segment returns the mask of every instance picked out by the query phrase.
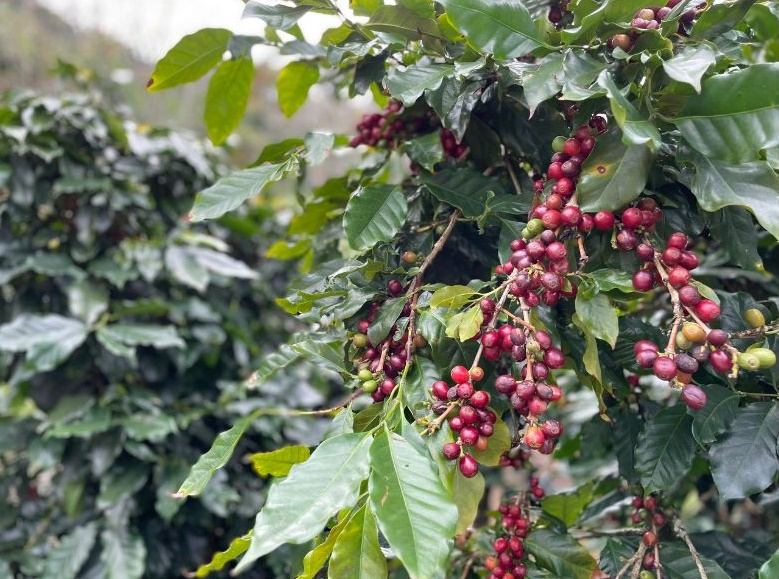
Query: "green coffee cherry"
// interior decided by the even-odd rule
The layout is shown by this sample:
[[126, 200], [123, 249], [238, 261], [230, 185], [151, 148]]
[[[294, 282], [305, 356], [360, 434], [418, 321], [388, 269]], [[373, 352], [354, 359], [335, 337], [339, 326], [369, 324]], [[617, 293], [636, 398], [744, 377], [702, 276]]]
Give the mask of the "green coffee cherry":
[[565, 136], [558, 136], [553, 139], [552, 144], [552, 148], [555, 153], [559, 153], [563, 152], [564, 145], [567, 140]]
[[752, 352], [743, 352], [739, 354], [737, 360], [739, 366], [745, 370], [754, 371], [760, 369], [761, 365], [760, 359]]
[[765, 325], [765, 318], [763, 314], [759, 309], [755, 308], [749, 308], [744, 314], [744, 318], [747, 323], [753, 328], [757, 328], [761, 327]]
[[378, 381], [371, 379], [363, 382], [362, 387], [363, 391], [370, 394], [377, 390], [378, 386]]
[[359, 370], [358, 375], [358, 379], [363, 382], [370, 380], [373, 378], [372, 372], [367, 368], [363, 368]]
[[770, 349], [762, 347], [751, 349], [747, 352], [759, 360], [759, 369], [767, 369], [771, 368], [776, 364], [777, 360], [776, 354]]

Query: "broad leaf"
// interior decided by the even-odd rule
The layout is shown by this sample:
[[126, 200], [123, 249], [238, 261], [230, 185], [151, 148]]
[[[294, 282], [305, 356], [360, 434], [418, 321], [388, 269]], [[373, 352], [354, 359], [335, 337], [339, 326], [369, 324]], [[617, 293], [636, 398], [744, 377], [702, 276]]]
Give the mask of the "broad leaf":
[[722, 498], [726, 500], [744, 498], [752, 494], [763, 490], [773, 482], [779, 469], [779, 457], [777, 457], [777, 440], [779, 436], [779, 408], [776, 403], [760, 402], [751, 404], [740, 409], [727, 437], [711, 445], [709, 455], [713, 477]]
[[312, 340], [305, 340], [291, 345], [292, 350], [298, 353], [303, 358], [310, 362], [323, 368], [334, 372], [341, 373], [348, 372], [344, 362], [342, 353], [340, 351], [340, 344], [336, 343], [328, 343]]
[[406, 301], [405, 297], [390, 298], [384, 302], [376, 313], [376, 315], [368, 330], [368, 337], [371, 343], [378, 346], [383, 339], [387, 338], [405, 306]]
[[221, 468], [227, 463], [241, 438], [254, 419], [252, 415], [240, 420], [230, 429], [219, 434], [210, 449], [200, 457], [175, 495], [180, 498], [200, 495], [217, 470]]
[[597, 294], [589, 299], [585, 298], [583, 294], [579, 293], [576, 297], [575, 302], [576, 313], [580, 321], [592, 335], [609, 343], [613, 349], [616, 344], [616, 340], [619, 334], [619, 327], [618, 314], [616, 308], [612, 306], [610, 301], [604, 294]]
[[87, 560], [97, 538], [97, 529], [95, 523], [90, 523], [86, 525], [77, 527], [68, 534], [60, 539], [56, 547], [51, 550], [45, 560], [43, 576], [48, 577], [56, 577], [62, 579], [76, 579], [82, 567]]
[[390, 241], [405, 222], [408, 204], [401, 188], [389, 185], [371, 185], [360, 189], [352, 196], [347, 205], [343, 219], [344, 231], [350, 246], [356, 250], [365, 250], [373, 247], [376, 243]]
[[740, 396], [732, 390], [715, 384], [702, 386], [707, 398], [706, 405], [698, 411], [688, 410], [693, 418], [692, 432], [699, 444], [703, 445], [711, 443], [721, 434], [727, 431], [738, 413]]
[[543, 511], [562, 521], [565, 525], [569, 527], [575, 523], [581, 514], [593, 499], [594, 484], [589, 482], [572, 491], [564, 493], [548, 496], [543, 500], [542, 505]]
[[552, 572], [554, 577], [570, 579], [591, 579], [597, 567], [597, 563], [587, 550], [568, 534], [559, 534], [547, 529], [533, 529], [525, 540], [526, 551], [533, 556], [539, 566]]
[[441, 307], [450, 308], [458, 308], [466, 304], [477, 292], [473, 289], [467, 286], [461, 285], [454, 285], [452, 286], [445, 286], [435, 291], [431, 297], [429, 303], [430, 308], [437, 308]]
[[105, 326], [100, 329], [100, 334], [113, 341], [129, 346], [149, 346], [160, 349], [175, 347], [183, 348], [187, 345], [178, 334], [174, 326], [167, 326], [147, 324], [125, 323], [116, 323]]
[[249, 456], [254, 471], [261, 476], [270, 476], [279, 477], [286, 476], [294, 465], [300, 463], [304, 462], [309, 458], [310, 454], [308, 447], [300, 445], [282, 447], [274, 451], [258, 453], [254, 453]]
[[706, 157], [732, 163], [758, 160], [760, 150], [779, 145], [779, 94], [775, 89], [779, 84], [779, 63], [752, 64], [744, 69], [713, 76], [703, 82], [701, 96], [690, 99], [673, 119], [685, 140]]
[[454, 338], [462, 342], [469, 340], [478, 334], [482, 325], [484, 320], [484, 315], [478, 303], [461, 312], [449, 316], [447, 323], [445, 332], [448, 337]]
[[712, 48], [705, 43], [695, 47], [685, 48], [672, 58], [663, 62], [663, 67], [667, 75], [674, 80], [691, 85], [699, 94], [701, 91], [701, 81], [703, 76], [709, 67], [716, 62], [716, 56]]
[[205, 102], [204, 119], [209, 139], [216, 145], [222, 144], [237, 127], [243, 116], [251, 90], [254, 74], [254, 66], [250, 57], [243, 57], [224, 61], [219, 66], [210, 80]]
[[387, 563], [379, 544], [376, 520], [367, 502], [351, 517], [335, 543], [331, 559], [328, 568], [328, 578], [335, 579], [367, 579], [382, 578], [387, 576]]
[[59, 343], [75, 344], [71, 351], [86, 339], [86, 328], [81, 321], [56, 314], [41, 315], [23, 314], [14, 318], [12, 322], [0, 326], [0, 350], [15, 352], [23, 352], [44, 344]]
[[318, 576], [320, 571], [332, 554], [334, 546], [350, 519], [349, 515], [345, 514], [339, 522], [329, 530], [326, 538], [305, 555], [303, 562], [303, 572], [295, 579], [314, 579]]
[[319, 79], [319, 69], [317, 63], [308, 61], [293, 61], [285, 66], [277, 75], [276, 85], [279, 107], [283, 114], [289, 119], [307, 100], [309, 90]]
[[107, 527], [101, 532], [101, 560], [104, 566], [106, 579], [139, 579], [143, 576], [145, 567], [146, 549], [143, 539], [137, 535], [128, 533], [124, 531]]
[[183, 37], [163, 58], [158, 61], [147, 86], [148, 91], [157, 91], [197, 80], [219, 63], [227, 48], [232, 32], [225, 29], [207, 28]]
[[477, 516], [479, 505], [484, 495], [486, 483], [484, 477], [481, 473], [477, 473], [476, 476], [469, 478], [464, 477], [459, 471], [454, 472], [452, 488], [453, 500], [456, 505], [458, 510], [458, 518], [455, 530], [455, 535], [465, 535]]
[[536, 64], [524, 66], [520, 72], [523, 89], [529, 108], [531, 118], [539, 104], [555, 95], [560, 91], [562, 85], [560, 77], [562, 72], [564, 55], [560, 53], [551, 53], [543, 58]]
[[251, 531], [245, 535], [233, 539], [226, 550], [215, 553], [209, 562], [199, 566], [195, 572], [195, 577], [201, 578], [206, 577], [213, 572], [222, 570], [226, 564], [236, 559], [244, 553], [248, 548], [251, 541], [252, 532]]
[[239, 171], [219, 180], [213, 185], [197, 194], [189, 218], [193, 222], [217, 218], [239, 207], [244, 201], [257, 195], [269, 184], [283, 178], [297, 166], [293, 158], [282, 163], [276, 164], [263, 165]]
[[[688, 547], [683, 543], [679, 541], [673, 542], [664, 541], [660, 543], [660, 561], [662, 562], [664, 574], [669, 579], [697, 579], [701, 576], [696, 564], [691, 555]], [[701, 556], [701, 561], [706, 572], [708, 579], [731, 579], [716, 562]]]
[[429, 171], [433, 171], [435, 165], [444, 159], [444, 151], [438, 131], [409, 140], [406, 145], [406, 152], [412, 160]]
[[251, 545], [237, 567], [236, 572], [244, 571], [254, 561], [285, 543], [299, 544], [310, 540], [322, 530], [329, 519], [341, 509], [352, 505], [356, 502], [361, 481], [368, 476], [368, 453], [371, 437], [363, 434], [343, 434], [326, 440], [320, 444], [307, 461], [294, 466], [286, 478], [271, 487], [265, 504], [256, 519]]
[[522, 4], [509, 2], [505, 0], [444, 0], [447, 15], [453, 24], [467, 36], [470, 44], [480, 51], [491, 54], [499, 61], [526, 55], [543, 44], [538, 37], [532, 17]]
[[413, 65], [404, 69], [396, 68], [391, 69], [387, 77], [387, 86], [393, 96], [401, 100], [407, 106], [413, 105], [425, 90], [434, 90], [439, 87], [443, 79], [453, 74], [454, 69], [453, 65], [442, 65]]
[[296, 6], [292, 7], [281, 4], [277, 4], [269, 5], [255, 0], [251, 0], [246, 5], [243, 12], [242, 18], [255, 17], [260, 18], [272, 28], [280, 30], [287, 30], [293, 27], [303, 15], [304, 15], [313, 8], [310, 6]]
[[494, 431], [492, 437], [490, 437], [489, 444], [486, 450], [470, 449], [473, 456], [479, 463], [488, 466], [497, 466], [500, 461], [500, 456], [505, 452], [509, 450], [511, 446], [511, 432], [507, 423], [498, 417], [494, 425]]
[[503, 186], [496, 180], [485, 176], [475, 170], [464, 168], [444, 170], [437, 174], [423, 179], [424, 185], [438, 200], [460, 209], [464, 217], [473, 218], [479, 217], [486, 211], [488, 199], [503, 192]]
[[86, 280], [75, 282], [68, 288], [67, 292], [69, 308], [71, 314], [82, 320], [85, 324], [90, 325], [94, 323], [108, 309], [108, 292], [102, 285], [91, 280]]
[[622, 141], [629, 145], [641, 145], [645, 144], [653, 151], [657, 151], [663, 142], [658, 130], [650, 120], [644, 118], [635, 107], [623, 94], [616, 85], [610, 72], [604, 69], [598, 77], [598, 84], [605, 90], [611, 105], [611, 109], [618, 124], [622, 131]]
[[758, 579], [772, 579], [779, 576], [779, 550], [777, 550], [772, 557], [761, 566], [759, 570]]
[[394, 433], [385, 431], [377, 436], [370, 449], [371, 475], [369, 481], [370, 504], [377, 517], [379, 527], [412, 579], [421, 579], [440, 576], [440, 572], [448, 558], [458, 515], [452, 498], [443, 486], [435, 465], [427, 455], [422, 453], [405, 439]]
[[600, 210], [615, 210], [621, 208], [637, 197], [645, 188], [653, 158], [651, 151], [645, 146], [625, 145], [622, 141], [620, 131], [613, 129], [600, 137], [592, 153], [583, 164], [577, 189], [579, 205], [582, 211], [592, 212]]
[[697, 444], [691, 433], [692, 417], [687, 414], [685, 405], [678, 404], [672, 407], [661, 410], [649, 421], [639, 440], [635, 451], [636, 469], [639, 474], [645, 492], [664, 491], [679, 481], [688, 471], [694, 457]]
[[586, 373], [591, 376], [599, 383], [603, 384], [603, 372], [600, 363], [597, 343], [597, 339], [590, 329], [589, 326], [580, 319], [577, 313], [573, 313], [572, 322], [582, 331], [585, 341], [585, 348], [582, 356], [582, 360]]

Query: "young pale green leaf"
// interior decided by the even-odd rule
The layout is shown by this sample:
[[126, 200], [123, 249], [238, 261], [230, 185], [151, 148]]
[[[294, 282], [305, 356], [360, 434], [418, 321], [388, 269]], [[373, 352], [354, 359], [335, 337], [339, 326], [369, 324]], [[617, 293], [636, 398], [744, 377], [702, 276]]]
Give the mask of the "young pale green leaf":
[[715, 211], [727, 206], [741, 206], [749, 210], [763, 227], [779, 240], [779, 176], [766, 161], [743, 162], [739, 164], [729, 164], [713, 159], [688, 148], [679, 154], [680, 160], [688, 162], [694, 166], [695, 172], [690, 184], [690, 188], [703, 209], [707, 211]]
[[[660, 542], [660, 559], [663, 565], [664, 576], [666, 576], [670, 579], [699, 579], [701, 575], [687, 545], [679, 541], [671, 542], [667, 541]], [[718, 563], [705, 557], [700, 557], [708, 579], [731, 579], [727, 573], [725, 573]]]
[[693, 418], [692, 433], [700, 445], [711, 444], [721, 434], [727, 431], [737, 415], [739, 406], [740, 396], [732, 390], [715, 384], [701, 386], [706, 394], [706, 405], [698, 411], [688, 410]]
[[307, 61], [293, 61], [286, 65], [278, 74], [276, 84], [279, 106], [284, 115], [289, 119], [307, 100], [309, 90], [319, 79], [319, 67], [315, 62]]
[[591, 579], [598, 564], [587, 550], [568, 534], [559, 534], [547, 529], [534, 529], [525, 540], [526, 551], [533, 555], [539, 567], [553, 572], [553, 576], [568, 579]]
[[362, 480], [368, 476], [368, 451], [372, 437], [364, 434], [344, 434], [327, 439], [321, 443], [306, 462], [294, 466], [286, 478], [271, 487], [267, 500], [256, 519], [251, 545], [236, 568], [236, 573], [245, 570], [254, 561], [285, 543], [299, 544], [308, 541], [321, 532], [329, 519], [343, 508], [351, 506], [356, 502]]
[[457, 471], [453, 475], [453, 501], [457, 505], [458, 513], [458, 518], [455, 530], [455, 535], [464, 535], [472, 524], [477, 516], [479, 505], [484, 495], [486, 483], [482, 473], [477, 473], [475, 477], [467, 478]]
[[350, 518], [347, 513], [334, 527], [331, 528], [324, 541], [318, 544], [310, 551], [305, 556], [303, 560], [303, 572], [295, 579], [314, 579], [330, 557], [333, 551], [334, 546], [337, 540], [350, 520]]
[[244, 553], [248, 548], [251, 541], [252, 531], [249, 531], [246, 535], [233, 539], [226, 550], [215, 553], [209, 562], [199, 566], [193, 575], [199, 578], [207, 577], [210, 573], [222, 570], [226, 564], [236, 559]]
[[413, 65], [403, 69], [397, 67], [390, 70], [387, 76], [387, 86], [394, 98], [399, 98], [407, 106], [412, 106], [426, 90], [435, 90], [440, 86], [443, 79], [454, 74], [454, 65], [439, 64], [441, 65]]
[[611, 109], [618, 124], [622, 131], [622, 141], [628, 145], [647, 145], [651, 150], [656, 152], [660, 147], [662, 143], [661, 135], [652, 121], [645, 119], [615, 84], [612, 74], [608, 70], [604, 70], [599, 74], [597, 82], [605, 91], [611, 105]]
[[688, 472], [694, 457], [697, 444], [691, 433], [692, 417], [687, 414], [685, 405], [679, 404], [659, 411], [648, 423], [638, 442], [635, 452], [636, 469], [640, 476], [645, 492], [664, 491], [679, 481]]
[[445, 0], [443, 3], [449, 18], [454, 25], [467, 36], [469, 43], [481, 52], [491, 54], [498, 60], [505, 60], [526, 55], [544, 44], [539, 38], [532, 18], [526, 8], [521, 4], [509, 2], [505, 0]]
[[779, 457], [777, 457], [777, 440], [779, 436], [779, 407], [776, 403], [760, 402], [748, 405], [740, 409], [728, 436], [716, 442], [710, 447], [709, 456], [713, 478], [723, 500], [744, 498], [752, 494], [763, 490], [771, 484], [779, 470]]
[[387, 563], [379, 544], [376, 520], [367, 502], [356, 512], [352, 516], [336, 541], [332, 551], [332, 556], [328, 568], [328, 579], [370, 579], [387, 577]]
[[716, 56], [713, 49], [708, 44], [703, 44], [693, 47], [684, 49], [672, 58], [663, 62], [663, 68], [668, 76], [674, 80], [691, 85], [699, 94], [701, 91], [701, 81], [708, 68], [716, 62]]
[[689, 100], [673, 119], [686, 141], [707, 158], [736, 164], [759, 159], [759, 150], [779, 145], [779, 131], [775, 130], [779, 123], [779, 92], [775, 90], [779, 83], [779, 63], [753, 64], [745, 69], [713, 76], [703, 81], [701, 94]]
[[624, 145], [619, 130], [613, 129], [599, 137], [594, 150], [584, 163], [577, 187], [579, 202], [582, 211], [617, 210], [634, 200], [644, 189], [652, 163], [653, 156], [649, 148], [642, 145]]
[[241, 438], [252, 422], [254, 417], [248, 416], [236, 422], [234, 426], [218, 435], [210, 449], [200, 457], [177, 492], [176, 497], [181, 498], [200, 495], [216, 471], [221, 468], [227, 463]]
[[249, 56], [222, 61], [210, 80], [205, 102], [204, 119], [209, 139], [216, 145], [222, 144], [237, 127], [245, 111], [252, 85], [254, 74], [254, 66]]
[[450, 308], [458, 308], [466, 304], [477, 292], [468, 286], [460, 285], [455, 285], [451, 286], [445, 286], [436, 290], [431, 297], [429, 303], [432, 309], [441, 307]]
[[255, 17], [262, 19], [266, 24], [272, 28], [280, 30], [287, 30], [293, 27], [301, 17], [311, 10], [313, 6], [296, 6], [292, 7], [281, 4], [268, 5], [255, 0], [251, 0], [245, 6], [242, 17], [244, 18]]
[[454, 338], [462, 342], [469, 340], [478, 334], [483, 323], [484, 315], [478, 304], [469, 308], [462, 312], [452, 315], [447, 319], [446, 326], [446, 336]]
[[773, 579], [779, 576], [779, 550], [777, 550], [768, 561], [767, 561], [759, 568], [758, 579]]
[[370, 450], [371, 475], [369, 481], [370, 504], [377, 517], [379, 528], [402, 563], [412, 579], [439, 577], [451, 550], [451, 541], [458, 517], [457, 510], [452, 498], [441, 482], [436, 465], [428, 455], [422, 453], [413, 445], [397, 434], [386, 431], [376, 437]]
[[219, 180], [215, 184], [200, 192], [196, 195], [194, 204], [189, 216], [190, 221], [194, 222], [217, 218], [237, 208], [245, 201], [259, 194], [268, 184], [280, 180], [297, 167], [297, 162], [293, 157], [282, 163], [263, 165], [239, 171]]
[[184, 37], [158, 62], [147, 85], [147, 89], [151, 92], [162, 90], [197, 80], [219, 63], [227, 48], [232, 32], [226, 29], [206, 28]]
[[589, 482], [569, 492], [548, 496], [542, 501], [542, 507], [543, 511], [562, 521], [565, 525], [569, 527], [575, 523], [584, 510], [590, 503], [593, 499], [594, 483]]
[[141, 536], [107, 526], [101, 533], [101, 540], [102, 550], [100, 556], [104, 566], [106, 579], [139, 579], [144, 575], [146, 552], [145, 544]]
[[576, 313], [580, 321], [592, 335], [610, 344], [614, 349], [619, 332], [618, 312], [611, 303], [608, 297], [602, 294], [598, 294], [588, 299], [580, 292], [576, 297], [575, 302]]
[[56, 547], [51, 550], [45, 560], [42, 577], [56, 577], [62, 579], [74, 579], [79, 576], [79, 572], [88, 558], [97, 538], [97, 528], [94, 522], [89, 524], [77, 527], [68, 534], [60, 539]]
[[352, 196], [347, 205], [343, 220], [344, 231], [350, 246], [356, 250], [365, 250], [373, 247], [376, 243], [390, 241], [405, 222], [407, 210], [407, 203], [402, 189], [396, 186], [376, 184], [361, 188]]
[[292, 467], [296, 464], [304, 462], [309, 458], [310, 454], [308, 447], [301, 445], [294, 445], [281, 448], [274, 451], [259, 453], [254, 453], [249, 456], [253, 470], [260, 476], [267, 476], [282, 477], [287, 475]]

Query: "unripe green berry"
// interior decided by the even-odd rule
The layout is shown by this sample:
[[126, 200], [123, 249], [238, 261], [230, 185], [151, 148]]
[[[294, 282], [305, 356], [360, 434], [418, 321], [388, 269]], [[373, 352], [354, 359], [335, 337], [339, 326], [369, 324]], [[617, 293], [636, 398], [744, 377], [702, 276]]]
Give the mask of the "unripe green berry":
[[534, 218], [529, 221], [526, 228], [530, 233], [532, 237], [538, 235], [545, 230], [544, 225], [542, 220], [538, 218]]
[[353, 345], [358, 348], [363, 348], [367, 346], [368, 342], [368, 338], [366, 334], [358, 333], [353, 336], [352, 341]]
[[772, 367], [776, 364], [777, 360], [776, 354], [770, 349], [762, 347], [759, 347], [748, 350], [748, 353], [756, 357], [759, 361], [759, 369], [768, 369]]
[[753, 371], [760, 369], [761, 364], [759, 358], [750, 352], [743, 352], [739, 354], [737, 360], [740, 367], [746, 370]]
[[363, 382], [362, 387], [363, 391], [370, 394], [377, 390], [378, 386], [378, 381], [371, 379]]
[[358, 375], [358, 379], [363, 382], [370, 380], [373, 378], [372, 372], [367, 368], [363, 368], [359, 370]]
[[761, 327], [765, 325], [765, 318], [763, 314], [759, 309], [755, 308], [750, 308], [744, 313], [744, 318], [749, 325], [753, 328], [757, 328]]
[[564, 145], [567, 139], [565, 136], [558, 136], [553, 139], [552, 144], [552, 148], [555, 153], [559, 153], [563, 152]]

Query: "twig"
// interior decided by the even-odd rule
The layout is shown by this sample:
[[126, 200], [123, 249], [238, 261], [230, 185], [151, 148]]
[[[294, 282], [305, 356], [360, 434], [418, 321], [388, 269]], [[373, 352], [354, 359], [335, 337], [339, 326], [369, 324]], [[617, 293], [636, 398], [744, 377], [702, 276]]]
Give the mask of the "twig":
[[729, 338], [736, 339], [746, 339], [762, 337], [762, 336], [779, 332], [779, 320], [775, 320], [774, 322], [756, 328], [752, 328], [735, 332], [729, 332]]
[[[634, 555], [630, 557], [623, 567], [619, 570], [614, 579], [622, 579], [628, 571], [640, 569], [642, 560], [647, 549], [646, 545], [642, 542]], [[636, 572], [636, 577], [639, 575]]]
[[535, 327], [527, 322], [523, 319], [509, 311], [504, 308], [501, 308], [501, 312], [504, 313], [516, 323], [521, 325], [529, 329], [532, 333], [536, 331]]
[[646, 530], [645, 528], [631, 527], [625, 527], [625, 528], [594, 530], [586, 530], [574, 534], [575, 539], [582, 539], [602, 537], [610, 537], [630, 535], [643, 535]]
[[708, 579], [708, 576], [703, 565], [698, 552], [688, 535], [687, 531], [679, 517], [675, 515], [673, 528], [675, 534], [685, 542], [690, 552], [698, 570], [701, 579]]
[[477, 553], [473, 553], [467, 561], [465, 565], [462, 573], [459, 579], [466, 579], [470, 570], [474, 563], [476, 556], [477, 558]]
[[506, 167], [514, 188], [517, 195], [521, 195], [522, 193], [521, 186], [514, 170], [508, 158], [505, 158], [504, 163]]
[[441, 425], [444, 421], [448, 415], [454, 408], [458, 406], [458, 402], [450, 402], [446, 410], [428, 425], [425, 434], [431, 434], [441, 427]]

